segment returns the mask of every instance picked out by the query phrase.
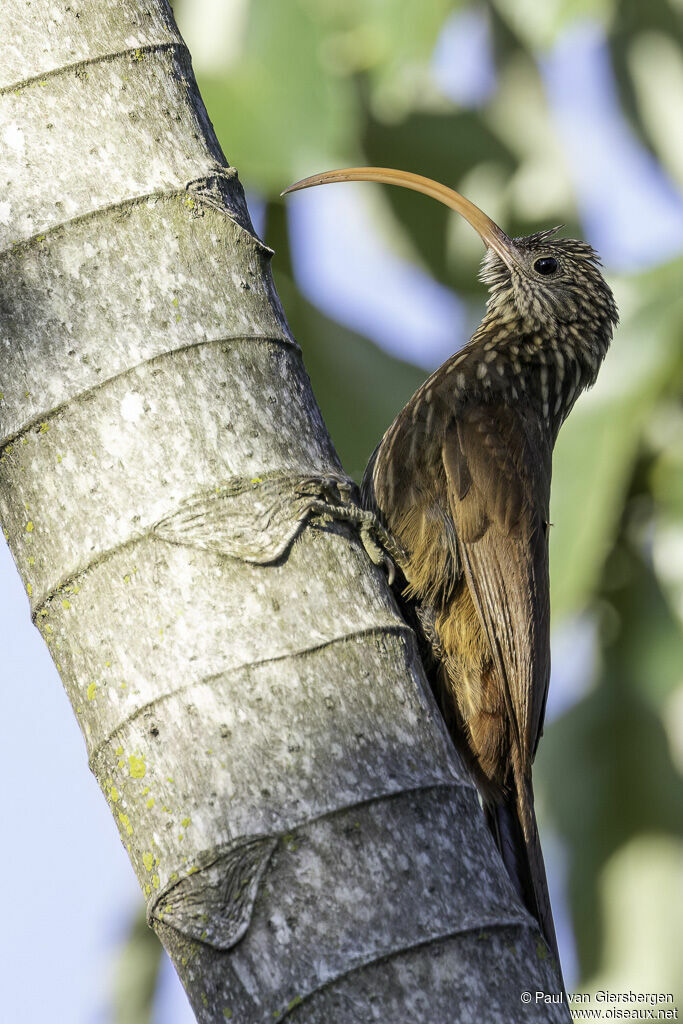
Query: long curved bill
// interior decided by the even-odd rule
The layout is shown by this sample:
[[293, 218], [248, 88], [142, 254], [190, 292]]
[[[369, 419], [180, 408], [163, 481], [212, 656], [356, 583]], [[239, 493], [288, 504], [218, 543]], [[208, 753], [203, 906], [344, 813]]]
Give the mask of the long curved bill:
[[477, 232], [486, 246], [492, 248], [510, 268], [514, 261], [514, 244], [498, 225], [473, 203], [457, 192], [431, 179], [413, 173], [388, 168], [370, 167], [353, 167], [324, 172], [307, 177], [291, 185], [280, 194], [284, 196], [292, 192], [319, 185], [336, 182], [357, 181], [369, 181], [397, 185], [426, 195], [435, 199], [463, 216]]

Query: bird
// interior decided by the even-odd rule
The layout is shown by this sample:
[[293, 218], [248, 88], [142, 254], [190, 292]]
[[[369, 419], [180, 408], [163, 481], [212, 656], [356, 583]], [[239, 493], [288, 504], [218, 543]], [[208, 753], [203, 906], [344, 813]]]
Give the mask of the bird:
[[534, 806], [532, 766], [543, 729], [550, 674], [549, 512], [553, 448], [560, 428], [580, 394], [594, 384], [618, 322], [618, 312], [595, 249], [585, 241], [561, 237], [557, 227], [513, 239], [475, 205], [453, 189], [417, 174], [388, 168], [352, 167], [316, 174], [295, 183], [282, 194], [332, 182], [371, 181], [401, 186], [433, 197], [466, 218], [486, 246], [479, 277], [489, 290], [485, 314], [469, 341], [426, 379], [391, 423], [371, 457], [361, 484], [362, 503], [401, 550], [399, 598], [421, 641], [432, 688], [451, 737], [473, 777], [493, 839], [519, 897], [536, 921], [559, 967], [559, 954]]

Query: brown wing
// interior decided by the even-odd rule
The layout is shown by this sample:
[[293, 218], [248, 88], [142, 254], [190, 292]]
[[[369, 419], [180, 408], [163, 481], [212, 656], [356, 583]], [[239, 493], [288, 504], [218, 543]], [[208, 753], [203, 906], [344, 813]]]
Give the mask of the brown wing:
[[424, 385], [398, 415], [370, 459], [363, 478], [362, 491], [364, 506], [377, 512], [391, 532], [410, 555], [410, 570], [407, 574], [408, 585], [404, 595], [434, 605], [451, 592], [463, 570], [458, 562], [457, 543], [446, 492], [447, 488], [442, 458], [443, 425], [448, 422], [449, 412], [442, 394], [436, 390], [433, 395]]
[[524, 769], [531, 765], [542, 727], [550, 668], [549, 635], [549, 584], [547, 530], [551, 465], [550, 440], [536, 416], [502, 403], [467, 407], [447, 429], [441, 449], [450, 505], [461, 560], [470, 592], [489, 644], [503, 690], [511, 724]]

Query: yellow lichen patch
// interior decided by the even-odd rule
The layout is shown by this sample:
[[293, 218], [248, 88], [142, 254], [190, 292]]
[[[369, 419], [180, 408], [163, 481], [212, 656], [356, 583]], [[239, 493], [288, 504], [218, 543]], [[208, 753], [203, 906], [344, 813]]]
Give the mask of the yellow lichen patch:
[[118, 816], [122, 826], [125, 828], [127, 834], [130, 835], [133, 833], [133, 829], [130, 823], [128, 816], [120, 811]]
[[43, 434], [47, 433], [49, 430], [49, 424], [46, 422], [42, 422], [40, 425], [39, 431], [42, 435]]
[[178, 835], [178, 840], [181, 841], [184, 839], [184, 834], [183, 832], [179, 832]]
[[152, 851], [147, 851], [143, 853], [142, 859], [146, 870], [149, 872], [152, 871], [154, 861]]
[[191, 875], [198, 872], [199, 871], [198, 867], [193, 865], [193, 866], [188, 869], [187, 874]]
[[179, 876], [178, 876], [177, 872], [173, 872], [169, 877], [169, 882], [172, 882], [177, 880]]
[[120, 757], [123, 753], [123, 748], [120, 744], [115, 750], [115, 754]]
[[181, 827], [186, 828], [190, 825], [191, 821], [190, 817], [185, 817], [181, 822]]
[[123, 770], [125, 767], [125, 761], [122, 757], [117, 763], [117, 766], [119, 770]]
[[28, 583], [26, 588], [28, 596], [32, 596], [33, 591], [32, 584]]
[[226, 1020], [230, 1020], [233, 1016], [233, 1012], [231, 1008], [225, 1007], [222, 1010], [223, 1015]]
[[119, 801], [120, 797], [119, 793], [116, 787], [112, 785], [110, 789], [110, 796], [111, 800], [115, 803]]
[[155, 802], [155, 798], [154, 797], [150, 797], [146, 802], [146, 806], [150, 809], [154, 806]]
[[34, 525], [33, 521], [28, 521], [26, 525], [25, 529], [27, 533], [32, 533], [34, 529]]
[[68, 610], [71, 608], [71, 604], [69, 600], [65, 598], [62, 601], [62, 607], [64, 610]]
[[133, 778], [140, 779], [146, 775], [146, 767], [143, 756], [137, 757], [134, 755], [130, 755], [128, 759], [130, 776]]
[[31, 566], [35, 565], [35, 557], [33, 556], [29, 556], [28, 561], [29, 566]]
[[95, 700], [96, 692], [97, 687], [95, 682], [91, 682], [87, 688], [86, 694], [89, 701]]
[[130, 574], [126, 574], [123, 578], [123, 582], [127, 584], [131, 582], [131, 578]]
[[146, 796], [150, 791], [150, 787], [148, 786], [147, 786], [142, 790], [141, 794], [142, 796]]
[[158, 874], [154, 874], [152, 878], [152, 885], [154, 889], [158, 889], [160, 886], [160, 878]]

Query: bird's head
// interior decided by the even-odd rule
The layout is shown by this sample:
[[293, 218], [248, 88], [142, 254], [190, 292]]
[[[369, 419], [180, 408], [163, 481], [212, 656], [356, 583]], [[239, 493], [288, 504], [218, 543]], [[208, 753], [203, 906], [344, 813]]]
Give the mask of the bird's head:
[[606, 351], [618, 316], [612, 292], [602, 276], [598, 253], [587, 243], [579, 240], [557, 237], [558, 227], [523, 237], [508, 239], [497, 249], [488, 245], [482, 263], [480, 278], [489, 288], [488, 310], [503, 316], [518, 317], [534, 332], [546, 328], [560, 335], [573, 327]]
[[613, 296], [599, 269], [599, 256], [586, 242], [556, 237], [557, 228], [518, 238], [511, 238], [479, 208], [457, 192], [430, 179], [411, 173], [386, 168], [360, 167], [330, 171], [305, 178], [286, 189], [283, 194], [321, 184], [349, 181], [372, 181], [402, 186], [432, 197], [459, 213], [473, 226], [486, 246], [480, 277], [489, 289], [488, 311], [491, 316], [506, 322], [518, 321], [523, 329], [533, 333], [542, 331], [557, 341], [579, 339], [581, 344], [592, 349], [598, 363], [604, 356], [618, 318]]

